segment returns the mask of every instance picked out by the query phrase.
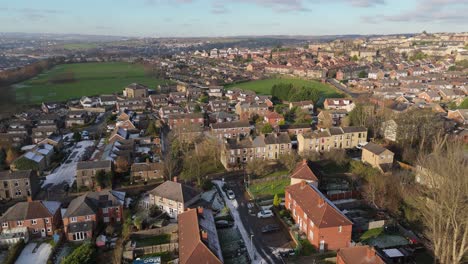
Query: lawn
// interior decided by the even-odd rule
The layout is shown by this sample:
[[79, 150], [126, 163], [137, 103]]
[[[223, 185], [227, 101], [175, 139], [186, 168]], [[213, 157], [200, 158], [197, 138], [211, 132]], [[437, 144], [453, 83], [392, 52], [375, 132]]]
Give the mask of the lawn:
[[280, 179], [273, 181], [263, 182], [265, 183], [252, 184], [249, 188], [250, 192], [257, 198], [264, 197], [273, 197], [276, 193], [280, 196], [284, 196], [285, 191], [285, 187], [289, 185], [290, 183], [290, 178], [283, 178], [285, 179]]
[[235, 88], [233, 87], [254, 91], [259, 94], [266, 95], [270, 95], [272, 87], [276, 84], [283, 83], [289, 84], [290, 83], [298, 87], [302, 87], [302, 86], [315, 88], [322, 92], [324, 97], [333, 97], [341, 93], [333, 87], [327, 84], [312, 80], [306, 80], [290, 78], [269, 78], [271, 79], [257, 80], [236, 84], [232, 84], [225, 87], [230, 88]]
[[14, 85], [17, 102], [26, 103], [37, 103], [55, 101], [64, 101], [69, 99], [102, 94], [108, 94], [122, 91], [124, 87], [131, 83], [135, 82], [143, 84], [153, 88], [158, 85], [169, 81], [155, 79], [146, 75], [142, 65], [119, 62], [109, 62], [107, 63], [84, 63], [59, 65], [44, 73], [24, 82]]
[[383, 233], [383, 228], [373, 228], [375, 229], [370, 229], [368, 230], [360, 236], [361, 241], [364, 241], [371, 238], [377, 237]]
[[133, 238], [137, 245], [137, 247], [141, 247], [157, 245], [165, 244], [170, 243], [171, 239], [171, 235], [169, 234], [161, 234], [163, 235], [152, 236], [141, 238]]

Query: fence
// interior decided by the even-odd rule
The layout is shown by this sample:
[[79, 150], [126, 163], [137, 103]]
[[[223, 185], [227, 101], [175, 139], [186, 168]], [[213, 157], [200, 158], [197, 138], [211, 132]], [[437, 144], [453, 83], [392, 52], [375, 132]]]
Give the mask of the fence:
[[347, 199], [356, 199], [360, 198], [360, 193], [357, 191], [345, 191], [347, 192], [338, 193], [327, 195], [326, 195], [329, 200], [332, 201]]
[[134, 256], [139, 256], [157, 253], [166, 252], [174, 252], [178, 250], [178, 243], [169, 243], [165, 244], [157, 245], [143, 247], [135, 248], [133, 251]]
[[134, 236], [153, 236], [157, 235], [173, 233], [178, 231], [178, 225], [176, 224], [168, 224], [170, 225], [159, 228], [144, 230], [138, 231], [133, 233]]

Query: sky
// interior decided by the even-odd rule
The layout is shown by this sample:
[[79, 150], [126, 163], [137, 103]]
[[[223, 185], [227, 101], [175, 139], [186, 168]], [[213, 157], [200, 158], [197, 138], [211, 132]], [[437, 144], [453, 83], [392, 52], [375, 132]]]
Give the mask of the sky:
[[147, 37], [195, 37], [257, 35], [328, 35], [351, 34], [385, 34], [426, 32], [468, 32], [468, 0], [78, 0], [0, 0], [0, 32], [55, 33], [67, 33]]

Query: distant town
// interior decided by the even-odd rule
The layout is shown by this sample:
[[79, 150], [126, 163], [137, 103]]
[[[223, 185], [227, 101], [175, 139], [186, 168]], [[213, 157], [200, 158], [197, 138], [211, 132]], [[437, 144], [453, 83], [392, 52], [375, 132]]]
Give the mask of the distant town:
[[467, 262], [468, 123], [468, 33], [424, 33], [366, 36], [211, 38], [138, 38], [0, 33], [0, 87], [4, 92], [0, 123], [0, 246], [0, 259], [5, 263], [307, 263], [368, 264], [393, 263], [463, 263]]

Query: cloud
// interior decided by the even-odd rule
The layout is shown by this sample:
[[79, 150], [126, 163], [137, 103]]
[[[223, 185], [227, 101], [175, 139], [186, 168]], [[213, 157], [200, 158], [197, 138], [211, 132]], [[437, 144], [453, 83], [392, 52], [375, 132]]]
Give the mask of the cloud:
[[398, 14], [386, 15], [379, 14], [374, 16], [365, 16], [361, 17], [362, 21], [366, 23], [395, 22], [436, 22], [459, 23], [464, 23], [468, 22], [468, 0], [420, 0], [413, 9]]

